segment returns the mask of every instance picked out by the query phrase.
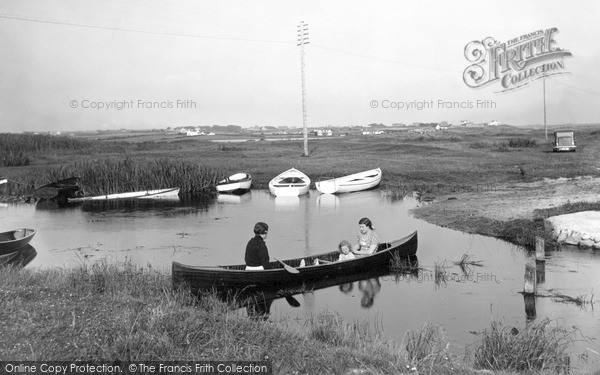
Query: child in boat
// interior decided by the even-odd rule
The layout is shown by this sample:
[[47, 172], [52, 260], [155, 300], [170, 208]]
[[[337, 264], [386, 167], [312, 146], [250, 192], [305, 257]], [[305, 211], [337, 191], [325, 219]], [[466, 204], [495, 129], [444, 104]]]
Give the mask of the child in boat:
[[354, 259], [356, 258], [355, 253], [354, 255], [351, 251], [352, 246], [350, 242], [346, 240], [344, 240], [339, 243], [338, 248], [340, 252], [339, 259], [339, 261]]

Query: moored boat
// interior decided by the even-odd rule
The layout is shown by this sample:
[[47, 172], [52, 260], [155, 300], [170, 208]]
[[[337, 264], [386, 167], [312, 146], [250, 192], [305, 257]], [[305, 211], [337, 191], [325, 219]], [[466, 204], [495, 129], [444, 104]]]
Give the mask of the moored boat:
[[359, 273], [365, 270], [388, 270], [390, 266], [390, 261], [396, 257], [407, 257], [416, 255], [418, 244], [417, 231], [403, 238], [390, 242], [379, 244], [377, 252], [371, 255], [345, 261], [337, 261], [339, 256], [338, 251], [279, 261], [270, 262], [267, 270], [245, 270], [245, 264], [222, 266], [197, 266], [185, 265], [178, 262], [172, 262], [172, 280], [174, 288], [185, 286], [190, 288], [193, 293], [204, 291], [215, 291], [219, 293], [233, 293], [240, 291], [270, 290], [275, 289], [289, 288], [349, 274]]
[[0, 255], [9, 254], [18, 250], [26, 246], [31, 240], [36, 233], [36, 230], [28, 228], [23, 228], [19, 229], [0, 233]]
[[250, 174], [246, 173], [236, 173], [218, 182], [216, 186], [217, 191], [220, 193], [241, 194], [247, 192], [251, 187], [252, 182], [252, 178]]
[[272, 179], [269, 183], [269, 191], [275, 196], [299, 196], [308, 193], [311, 181], [307, 175], [300, 171], [294, 168], [291, 168]]
[[83, 192], [79, 183], [79, 177], [70, 177], [47, 184], [40, 187], [36, 188], [34, 192], [37, 197], [53, 201], [57, 201], [59, 204], [63, 204], [67, 203], [69, 199], [78, 198], [83, 196]]
[[320, 192], [326, 194], [348, 193], [371, 189], [379, 185], [382, 178], [382, 170], [379, 168], [369, 170], [341, 177], [317, 182], [315, 184], [316, 189]]
[[95, 196], [68, 199], [68, 202], [76, 202], [93, 201], [104, 200], [127, 199], [178, 199], [179, 193], [180, 188], [173, 188], [139, 191], [133, 192], [119, 193]]

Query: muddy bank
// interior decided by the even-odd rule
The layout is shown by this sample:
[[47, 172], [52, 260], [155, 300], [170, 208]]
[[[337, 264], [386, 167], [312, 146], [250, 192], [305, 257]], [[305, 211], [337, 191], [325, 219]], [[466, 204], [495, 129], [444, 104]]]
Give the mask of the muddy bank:
[[416, 217], [433, 224], [470, 233], [499, 237], [501, 232], [500, 228], [507, 223], [512, 222], [541, 220], [547, 218], [539, 211], [561, 206], [569, 203], [582, 202], [600, 202], [600, 178], [586, 177], [579, 177], [571, 179], [562, 178], [554, 179], [546, 179], [538, 181], [495, 185], [484, 191], [437, 195], [433, 202], [415, 209], [411, 213]]

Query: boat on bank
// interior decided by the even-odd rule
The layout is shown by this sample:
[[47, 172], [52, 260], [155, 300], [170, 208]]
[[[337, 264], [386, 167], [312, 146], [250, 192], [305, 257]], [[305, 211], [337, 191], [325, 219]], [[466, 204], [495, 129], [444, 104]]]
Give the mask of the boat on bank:
[[28, 228], [21, 228], [14, 230], [0, 233], [0, 255], [4, 255], [12, 253], [24, 247], [29, 244], [29, 243], [36, 233], [36, 230]]
[[72, 202], [99, 201], [105, 200], [128, 199], [178, 199], [179, 195], [180, 187], [174, 188], [137, 191], [133, 192], [119, 193], [95, 196], [68, 199], [68, 202]]
[[286, 196], [299, 196], [308, 193], [311, 181], [307, 175], [300, 171], [294, 168], [292, 168], [274, 177], [269, 183], [269, 190], [275, 197]]
[[371, 189], [379, 185], [382, 178], [382, 170], [379, 168], [369, 170], [341, 177], [315, 182], [315, 186], [318, 191], [324, 194], [333, 194], [355, 192]]
[[252, 176], [247, 173], [236, 173], [222, 180], [217, 183], [216, 188], [219, 193], [238, 194], [242, 194], [250, 190], [252, 182]]
[[52, 201], [55, 201], [60, 204], [65, 204], [71, 199], [83, 197], [83, 191], [79, 183], [79, 177], [70, 177], [65, 179], [59, 180], [39, 187], [34, 190], [34, 194], [36, 197]]
[[266, 270], [245, 270], [245, 264], [218, 266], [197, 266], [187, 265], [177, 262], [172, 262], [172, 280], [174, 289], [184, 286], [191, 288], [192, 293], [198, 293], [204, 291], [215, 291], [219, 293], [231, 293], [289, 288], [340, 276], [357, 273], [367, 270], [389, 269], [391, 261], [397, 257], [407, 257], [416, 255], [418, 244], [417, 231], [409, 235], [394, 241], [379, 244], [378, 249], [374, 254], [344, 261], [338, 261], [339, 251], [325, 253], [280, 261], [277, 260], [270, 262]]

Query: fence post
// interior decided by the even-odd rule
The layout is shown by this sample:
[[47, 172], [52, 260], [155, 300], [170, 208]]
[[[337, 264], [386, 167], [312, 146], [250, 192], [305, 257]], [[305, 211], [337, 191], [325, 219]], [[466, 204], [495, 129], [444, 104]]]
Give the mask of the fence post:
[[528, 264], [526, 264], [524, 282], [524, 288], [523, 293], [526, 295], [535, 295], [536, 291], [536, 267], [532, 265]]
[[536, 237], [536, 262], [545, 262], [545, 242], [544, 238], [537, 236]]

